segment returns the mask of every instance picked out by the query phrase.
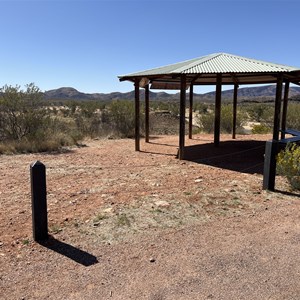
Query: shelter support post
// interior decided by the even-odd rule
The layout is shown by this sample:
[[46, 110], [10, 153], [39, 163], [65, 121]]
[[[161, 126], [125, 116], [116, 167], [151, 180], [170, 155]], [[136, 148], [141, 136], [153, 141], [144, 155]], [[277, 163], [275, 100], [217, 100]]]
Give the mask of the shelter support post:
[[274, 116], [273, 135], [273, 140], [266, 142], [265, 155], [264, 165], [263, 184], [263, 189], [274, 191], [275, 187], [276, 167], [276, 156], [278, 152], [279, 129], [280, 121], [281, 100], [282, 96], [282, 91], [283, 77], [281, 74], [277, 79], [276, 91], [275, 106]]
[[189, 139], [192, 139], [193, 120], [193, 85], [191, 83], [190, 87], [189, 100], [190, 103], [189, 104]]
[[289, 84], [291, 84], [287, 81], [288, 82], [285, 82], [284, 96], [283, 103], [282, 113], [281, 128], [281, 139], [284, 139], [285, 137], [286, 124], [287, 112], [288, 102], [289, 88]]
[[278, 141], [272, 140], [266, 142], [265, 153], [264, 164], [263, 185], [263, 189], [266, 190], [274, 191], [275, 187], [276, 169], [276, 156], [278, 152]]
[[135, 80], [135, 151], [140, 151], [140, 101], [139, 84], [140, 81], [137, 77]]
[[149, 127], [150, 129], [149, 122], [149, 90], [149, 85], [146, 85], [145, 88], [145, 142], [149, 143]]
[[215, 101], [215, 112], [214, 131], [214, 144], [215, 146], [219, 146], [220, 138], [220, 129], [221, 111], [221, 99], [222, 81], [222, 74], [217, 74], [216, 90]]
[[186, 97], [186, 75], [184, 74], [182, 75], [181, 76], [181, 80], [180, 99], [180, 117], [179, 136], [179, 153], [178, 157], [180, 160], [184, 159], [184, 155], [185, 137], [185, 117]]
[[273, 135], [273, 140], [278, 141], [279, 137], [280, 121], [281, 102], [282, 96], [282, 91], [283, 77], [281, 74], [277, 79], [276, 91], [275, 106], [274, 116]]
[[232, 135], [232, 139], [235, 139], [236, 137], [236, 130], [237, 114], [237, 98], [238, 90], [238, 86], [236, 83], [234, 86], [233, 103], [233, 122]]

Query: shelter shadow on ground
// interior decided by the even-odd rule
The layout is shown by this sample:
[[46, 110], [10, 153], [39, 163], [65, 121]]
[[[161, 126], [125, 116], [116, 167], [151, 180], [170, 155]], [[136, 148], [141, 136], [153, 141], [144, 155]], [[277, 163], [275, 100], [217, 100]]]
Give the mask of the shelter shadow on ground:
[[97, 258], [93, 255], [88, 253], [73, 246], [60, 241], [50, 236], [48, 240], [43, 241], [39, 241], [39, 244], [47, 248], [67, 257], [80, 264], [84, 266], [90, 266], [94, 264], [99, 263], [98, 262]]
[[213, 143], [202, 144], [198, 145], [186, 146], [184, 149], [184, 159], [198, 163], [231, 170], [244, 173], [255, 174], [253, 173], [263, 174], [263, 170], [265, 146], [265, 141], [248, 140], [248, 141], [242, 140], [244, 141], [226, 141], [220, 142], [219, 147], [215, 147]]
[[300, 191], [292, 190], [294, 191], [287, 191], [276, 189], [275, 188], [275, 192], [280, 193], [280, 194], [289, 196], [296, 197], [300, 198]]

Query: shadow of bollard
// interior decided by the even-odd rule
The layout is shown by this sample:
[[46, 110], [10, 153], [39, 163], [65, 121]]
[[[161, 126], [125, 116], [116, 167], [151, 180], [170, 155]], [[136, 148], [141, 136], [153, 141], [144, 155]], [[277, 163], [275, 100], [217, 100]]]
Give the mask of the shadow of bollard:
[[88, 253], [73, 246], [60, 241], [50, 236], [48, 240], [43, 241], [39, 241], [39, 244], [64, 256], [84, 266], [90, 266], [94, 264], [98, 263], [98, 259], [93, 255]]

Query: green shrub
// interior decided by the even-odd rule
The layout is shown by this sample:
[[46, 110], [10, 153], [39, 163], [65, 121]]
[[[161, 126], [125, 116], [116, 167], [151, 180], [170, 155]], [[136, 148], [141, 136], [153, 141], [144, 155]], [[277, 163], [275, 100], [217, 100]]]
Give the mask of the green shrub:
[[[233, 129], [233, 110], [232, 105], [230, 105], [224, 104], [226, 105], [222, 105], [221, 110], [220, 130], [224, 133], [231, 133]], [[200, 124], [201, 129], [205, 132], [210, 133], [214, 132], [214, 123], [215, 117], [213, 112], [207, 112], [209, 113], [199, 115], [198, 119], [198, 123]], [[237, 112], [237, 119], [236, 124], [237, 130], [241, 128], [246, 120], [246, 116], [244, 112], [243, 112], [239, 110]]]
[[[134, 137], [135, 127], [135, 111], [134, 102], [130, 101], [113, 101], [107, 110], [109, 111], [107, 117], [116, 135], [123, 137], [130, 137], [128, 138]], [[141, 129], [144, 128], [144, 118], [140, 118], [140, 125]]]
[[193, 111], [196, 112], [198, 111], [200, 114], [204, 114], [208, 113], [209, 105], [204, 103], [198, 102], [196, 102], [193, 107]]
[[60, 149], [61, 147], [73, 145], [83, 138], [83, 135], [79, 132], [73, 119], [69, 117], [63, 117], [49, 108], [43, 106], [42, 98], [42, 94], [38, 88], [33, 84], [26, 85], [26, 90], [22, 90], [19, 86], [14, 87], [5, 85], [1, 90], [0, 107], [0, 153], [21, 153], [34, 152], [55, 151]]
[[[229, 105], [223, 105], [221, 108], [221, 119], [220, 124], [221, 128], [221, 132], [226, 133], [231, 133], [233, 129], [233, 109], [232, 105], [228, 104]], [[244, 113], [239, 110], [237, 110], [236, 128], [237, 130], [240, 129], [245, 122], [246, 117]]]
[[272, 105], [261, 103], [252, 103], [254, 104], [244, 105], [243, 109], [249, 116], [250, 120], [256, 122], [260, 122], [266, 125], [272, 125], [274, 114], [274, 106]]
[[259, 125], [254, 125], [252, 129], [252, 134], [266, 134], [271, 132], [271, 128], [263, 124], [257, 124]]
[[42, 98], [42, 94], [38, 87], [37, 87], [32, 83], [26, 86], [26, 90], [21, 90], [20, 86], [15, 86], [15, 87], [6, 85], [0, 89], [1, 96], [0, 101], [0, 141], [21, 140], [33, 135], [36, 131], [45, 126], [48, 120], [47, 111], [41, 106]]
[[300, 147], [295, 144], [288, 144], [285, 150], [282, 151], [278, 154], [277, 159], [277, 170], [278, 174], [285, 176], [288, 180], [292, 188], [295, 189], [300, 190]]
[[289, 103], [288, 107], [287, 118], [287, 128], [291, 128], [296, 130], [300, 130], [300, 104], [296, 103]]
[[213, 113], [207, 113], [209, 114], [204, 114], [198, 115], [197, 119], [198, 119], [197, 123], [201, 125], [200, 126], [201, 130], [207, 133], [213, 133], [214, 131], [214, 120], [215, 118]]

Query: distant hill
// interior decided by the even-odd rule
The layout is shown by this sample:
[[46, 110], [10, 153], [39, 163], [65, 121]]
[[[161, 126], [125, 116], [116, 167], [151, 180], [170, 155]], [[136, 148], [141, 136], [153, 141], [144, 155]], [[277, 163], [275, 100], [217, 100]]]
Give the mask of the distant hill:
[[[82, 93], [71, 87], [64, 87], [56, 89], [45, 91], [44, 96], [45, 99], [49, 99], [72, 100], [101, 100], [105, 101], [118, 100], [134, 100], [134, 91], [123, 93], [119, 92], [105, 93]], [[169, 94], [164, 92], [160, 92], [156, 93], [150, 91], [150, 96], [151, 100], [173, 100], [178, 99], [179, 95]], [[142, 98], [144, 95], [144, 91], [142, 88], [140, 94]]]
[[[106, 93], [82, 93], [71, 87], [63, 87], [61, 88], [55, 89], [47, 91], [44, 94], [45, 99], [73, 100], [99, 100], [103, 101], [120, 100], [134, 100], [134, 91], [129, 92], [125, 93], [118, 92]], [[265, 86], [251, 87], [239, 88], [238, 92], [238, 96], [240, 100], [249, 101], [262, 101], [270, 99], [270, 100], [274, 99], [276, 89], [276, 85], [267, 85]], [[179, 93], [173, 94], [169, 94], [165, 92], [154, 92], [150, 91], [150, 100], [170, 101], [179, 100]], [[210, 93], [198, 94], [194, 93], [194, 100], [205, 101], [214, 101], [215, 92], [208, 92]], [[290, 87], [289, 97], [300, 97], [300, 87], [295, 87]], [[223, 99], [232, 99], [233, 95], [233, 90], [227, 90], [222, 92]], [[141, 97], [143, 100], [145, 90], [141, 89]]]

